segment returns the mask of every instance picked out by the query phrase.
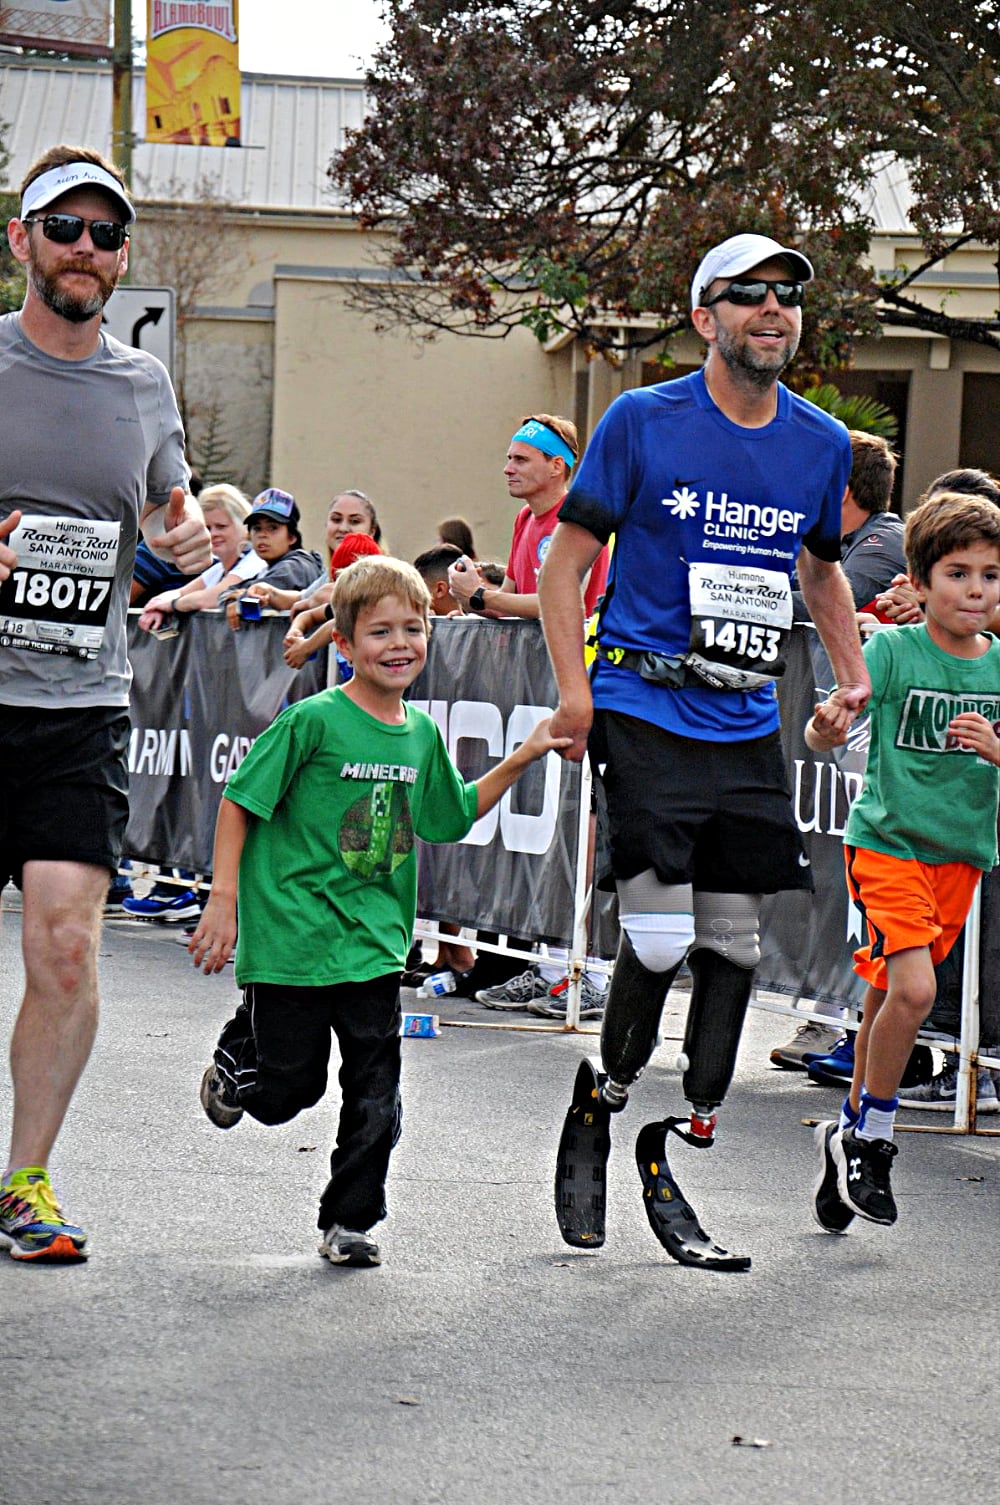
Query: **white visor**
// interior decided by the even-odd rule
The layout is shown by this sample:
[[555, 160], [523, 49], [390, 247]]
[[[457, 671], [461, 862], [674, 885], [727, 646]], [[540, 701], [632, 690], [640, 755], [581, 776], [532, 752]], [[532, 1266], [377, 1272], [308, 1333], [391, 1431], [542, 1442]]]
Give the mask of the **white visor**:
[[32, 181], [24, 191], [19, 218], [23, 220], [36, 210], [44, 209], [64, 194], [78, 188], [89, 186], [98, 187], [109, 193], [124, 210], [126, 226], [135, 220], [136, 212], [121, 184], [109, 173], [98, 165], [82, 161], [77, 161], [50, 169]]

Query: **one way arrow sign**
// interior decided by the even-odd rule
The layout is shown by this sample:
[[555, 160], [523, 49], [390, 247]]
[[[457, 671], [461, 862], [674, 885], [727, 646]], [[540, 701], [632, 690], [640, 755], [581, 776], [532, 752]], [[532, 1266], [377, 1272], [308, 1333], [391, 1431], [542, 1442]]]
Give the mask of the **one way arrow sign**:
[[104, 309], [104, 329], [123, 343], [148, 352], [159, 359], [173, 376], [175, 319], [174, 292], [172, 288], [125, 286], [118, 287]]

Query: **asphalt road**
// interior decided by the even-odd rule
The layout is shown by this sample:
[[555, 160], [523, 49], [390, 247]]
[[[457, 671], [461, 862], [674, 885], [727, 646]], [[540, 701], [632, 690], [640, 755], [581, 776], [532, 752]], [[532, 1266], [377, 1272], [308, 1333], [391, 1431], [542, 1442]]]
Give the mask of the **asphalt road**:
[[[663, 1044], [614, 1130], [606, 1248], [579, 1254], [560, 1243], [551, 1207], [554, 1151], [577, 1060], [594, 1036], [470, 1027], [496, 1018], [470, 1003], [450, 999], [440, 1038], [404, 1042], [405, 1128], [391, 1171], [380, 1269], [338, 1270], [316, 1255], [315, 1200], [325, 1180], [337, 1096], [277, 1130], [246, 1121], [224, 1134], [203, 1117], [196, 1090], [218, 1028], [236, 998], [232, 975], [201, 977], [167, 928], [113, 922], [104, 931], [102, 1032], [55, 1155], [55, 1178], [68, 1212], [89, 1229], [93, 1257], [83, 1266], [28, 1268], [0, 1255], [2, 1505], [332, 1505], [369, 1499], [379, 1505], [542, 1505], [575, 1498], [627, 1505], [928, 1504], [1000, 1501], [1000, 1427], [997, 1423], [999, 1139], [905, 1134], [894, 1180], [902, 1216], [892, 1231], [866, 1224], [842, 1239], [821, 1234], [808, 1212], [815, 1151], [802, 1117], [832, 1115], [839, 1096], [767, 1065], [768, 1048], [788, 1033], [787, 1020], [752, 1011], [716, 1149], [702, 1156], [679, 1145], [671, 1163], [709, 1232], [728, 1248], [753, 1255], [753, 1270], [739, 1275], [687, 1270], [668, 1260], [646, 1225], [632, 1153], [639, 1125], [682, 1107], [671, 1042]], [[0, 929], [0, 996], [7, 1035], [19, 980], [19, 916], [7, 914]], [[679, 1033], [685, 999], [670, 1002], [665, 1032]], [[5, 1133], [11, 1104], [5, 1073], [0, 1098]]]

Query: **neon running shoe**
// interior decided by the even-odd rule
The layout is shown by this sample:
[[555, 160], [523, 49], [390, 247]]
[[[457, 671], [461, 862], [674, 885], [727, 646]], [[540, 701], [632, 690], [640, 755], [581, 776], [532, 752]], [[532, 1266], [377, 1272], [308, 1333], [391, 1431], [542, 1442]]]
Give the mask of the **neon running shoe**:
[[54, 1193], [47, 1170], [43, 1167], [24, 1167], [11, 1172], [0, 1183], [0, 1243], [9, 1247], [12, 1258], [19, 1260], [75, 1261], [85, 1259], [87, 1237], [84, 1231], [65, 1219]]

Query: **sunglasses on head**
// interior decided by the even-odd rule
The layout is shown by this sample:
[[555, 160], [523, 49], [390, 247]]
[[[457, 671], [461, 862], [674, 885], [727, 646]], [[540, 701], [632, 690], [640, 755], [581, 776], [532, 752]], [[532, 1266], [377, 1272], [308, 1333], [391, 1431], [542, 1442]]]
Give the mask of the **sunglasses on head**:
[[751, 281], [734, 280], [723, 290], [710, 299], [704, 301], [701, 306], [709, 308], [722, 301], [728, 301], [738, 306], [759, 306], [765, 302], [769, 292], [773, 291], [777, 302], [784, 307], [801, 306], [804, 300], [804, 284], [797, 281], [784, 281], [756, 279]]
[[53, 213], [43, 216], [30, 216], [22, 222], [28, 225], [40, 223], [44, 237], [54, 243], [68, 245], [77, 242], [87, 228], [93, 244], [100, 251], [116, 251], [122, 248], [127, 238], [127, 228], [118, 221], [86, 219], [75, 214]]

